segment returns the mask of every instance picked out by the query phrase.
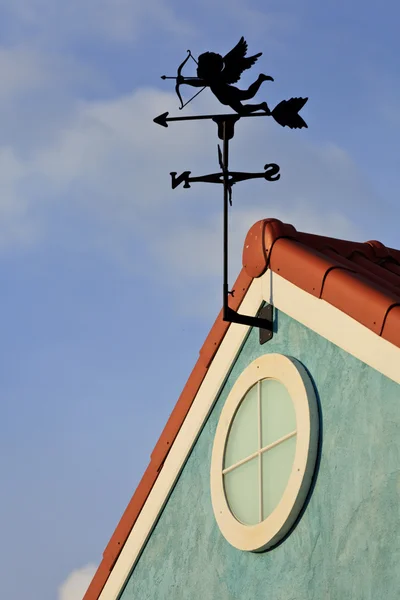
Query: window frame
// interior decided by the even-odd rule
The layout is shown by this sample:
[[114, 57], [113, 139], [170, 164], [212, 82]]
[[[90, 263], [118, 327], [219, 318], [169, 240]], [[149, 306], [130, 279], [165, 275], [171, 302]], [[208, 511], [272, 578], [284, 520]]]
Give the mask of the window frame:
[[[288, 532], [296, 520], [302, 508], [310, 487], [314, 471], [318, 449], [319, 427], [318, 405], [313, 385], [305, 367], [294, 358], [279, 354], [267, 354], [256, 359], [241, 373], [229, 394], [221, 413], [215, 436], [212, 454], [210, 478], [212, 506], [217, 523], [225, 539], [233, 546], [240, 550], [258, 552], [267, 550], [276, 545]], [[229, 432], [239, 406], [247, 393], [253, 386], [264, 379], [276, 379], [286, 387], [292, 400], [296, 416], [296, 449], [291, 473], [284, 493], [275, 509], [265, 520], [255, 525], [244, 525], [235, 518], [229, 507], [225, 494], [223, 478], [225, 450]]]

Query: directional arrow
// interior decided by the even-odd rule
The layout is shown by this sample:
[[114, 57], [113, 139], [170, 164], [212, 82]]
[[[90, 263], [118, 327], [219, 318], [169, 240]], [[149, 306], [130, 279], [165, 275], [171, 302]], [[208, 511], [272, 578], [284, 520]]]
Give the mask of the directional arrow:
[[[234, 118], [239, 119], [242, 115], [232, 114], [208, 115], [191, 116], [179, 117], [168, 117], [169, 113], [166, 112], [153, 119], [154, 122], [164, 127], [168, 127], [168, 122], [176, 121], [197, 120], [201, 120], [205, 119], [212, 120], [217, 118], [220, 120], [226, 120]], [[242, 116], [251, 117], [270, 116], [266, 113], [250, 113], [252, 114]]]
[[168, 122], [176, 121], [197, 120], [201, 120], [205, 119], [212, 120], [221, 123], [224, 121], [230, 121], [234, 122], [243, 117], [261, 117], [272, 116], [276, 122], [283, 127], [287, 126], [292, 129], [308, 127], [306, 123], [298, 113], [308, 100], [308, 98], [290, 98], [292, 99], [282, 101], [273, 109], [271, 113], [261, 112], [257, 112], [241, 115], [233, 113], [231, 114], [209, 115], [190, 116], [180, 117], [168, 117], [169, 113], [166, 112], [153, 119], [154, 122], [164, 127], [168, 127]]

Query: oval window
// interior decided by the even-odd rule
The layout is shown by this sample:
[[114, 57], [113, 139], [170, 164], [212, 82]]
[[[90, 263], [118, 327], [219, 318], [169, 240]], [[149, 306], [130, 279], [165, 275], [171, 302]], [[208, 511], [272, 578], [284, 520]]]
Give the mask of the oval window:
[[213, 451], [211, 474], [211, 489], [214, 512], [222, 533], [231, 544], [240, 549], [259, 551], [276, 544], [287, 532], [300, 511], [308, 491], [314, 469], [318, 442], [318, 408], [312, 384], [303, 366], [294, 359], [272, 353], [258, 359], [247, 368], [237, 380], [224, 406], [217, 429]]

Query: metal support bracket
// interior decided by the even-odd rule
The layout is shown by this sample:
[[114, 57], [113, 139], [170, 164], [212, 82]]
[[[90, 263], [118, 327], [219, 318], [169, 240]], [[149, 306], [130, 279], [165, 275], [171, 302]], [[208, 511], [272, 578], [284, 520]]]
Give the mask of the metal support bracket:
[[273, 338], [273, 305], [267, 304], [261, 308], [258, 314], [258, 318], [267, 321], [267, 327], [260, 328], [259, 335], [259, 341], [260, 345], [261, 345], [269, 341]]
[[229, 322], [236, 323], [259, 328], [259, 336], [260, 344], [263, 344], [273, 338], [273, 308], [271, 304], [262, 308], [257, 316], [242, 315], [229, 307], [225, 307], [223, 315], [223, 320]]

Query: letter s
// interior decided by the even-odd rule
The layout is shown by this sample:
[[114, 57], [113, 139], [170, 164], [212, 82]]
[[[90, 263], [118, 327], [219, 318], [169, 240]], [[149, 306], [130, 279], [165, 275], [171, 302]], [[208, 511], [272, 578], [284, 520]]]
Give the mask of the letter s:
[[275, 163], [269, 163], [271, 164], [266, 164], [264, 167], [265, 172], [265, 176], [264, 176], [267, 181], [276, 181], [280, 179], [280, 175], [279, 173], [280, 167]]

